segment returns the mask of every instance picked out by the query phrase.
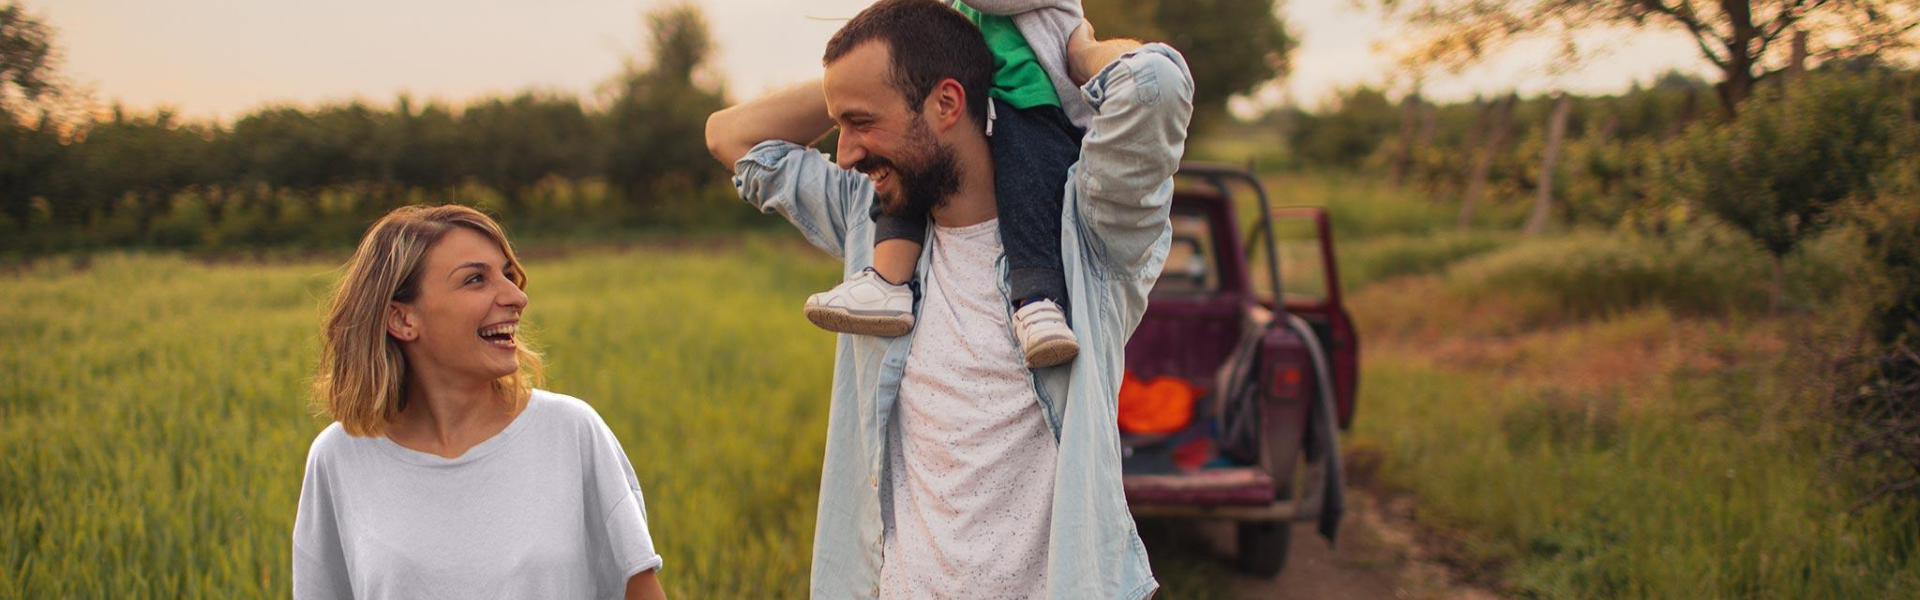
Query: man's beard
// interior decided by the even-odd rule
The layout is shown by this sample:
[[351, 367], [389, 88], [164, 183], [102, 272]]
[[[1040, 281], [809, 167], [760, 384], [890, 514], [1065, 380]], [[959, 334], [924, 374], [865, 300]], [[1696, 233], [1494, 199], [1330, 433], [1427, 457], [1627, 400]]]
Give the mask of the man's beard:
[[952, 148], [936, 139], [923, 120], [915, 120], [909, 131], [911, 145], [926, 149], [928, 155], [921, 164], [905, 168], [900, 164], [881, 157], [870, 156], [854, 165], [856, 170], [867, 173], [883, 168], [888, 170], [895, 181], [892, 191], [875, 194], [884, 214], [891, 216], [921, 216], [946, 205], [952, 195], [958, 192], [960, 184], [960, 171], [956, 154]]

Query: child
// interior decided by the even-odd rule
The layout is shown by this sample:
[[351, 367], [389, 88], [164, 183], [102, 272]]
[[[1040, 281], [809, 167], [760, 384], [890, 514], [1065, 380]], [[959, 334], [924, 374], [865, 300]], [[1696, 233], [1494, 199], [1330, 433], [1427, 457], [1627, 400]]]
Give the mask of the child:
[[[1066, 47], [1069, 36], [1083, 21], [1077, 0], [968, 0], [987, 12], [956, 2], [954, 7], [977, 23], [994, 57], [995, 67], [991, 89], [988, 132], [994, 167], [999, 226], [1008, 264], [1016, 333], [1028, 367], [1051, 367], [1074, 359], [1080, 347], [1066, 320], [1068, 300], [1060, 256], [1060, 221], [1068, 168], [1078, 159], [1080, 139], [1093, 112], [1067, 74]], [[876, 224], [874, 265], [828, 292], [811, 295], [804, 308], [810, 322], [836, 332], [886, 336], [903, 335], [913, 327], [911, 280], [925, 238], [926, 214], [885, 216], [876, 202], [872, 214]]]

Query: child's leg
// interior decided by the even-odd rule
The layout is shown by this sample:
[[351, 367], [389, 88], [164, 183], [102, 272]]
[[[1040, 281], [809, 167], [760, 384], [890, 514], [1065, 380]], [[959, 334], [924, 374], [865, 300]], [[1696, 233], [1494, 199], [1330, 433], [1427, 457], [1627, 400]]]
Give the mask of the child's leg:
[[913, 279], [922, 247], [922, 243], [903, 238], [897, 238], [878, 241], [874, 249], [873, 266], [879, 275], [890, 283], [905, 284]]
[[905, 284], [913, 279], [926, 234], [926, 215], [886, 215], [877, 200], [870, 210], [870, 216], [875, 222], [875, 249], [872, 266], [887, 282], [895, 284]]
[[996, 115], [990, 145], [995, 165], [996, 191], [1001, 236], [1009, 262], [1009, 285], [1016, 308], [1016, 328], [1020, 333], [1023, 352], [1030, 366], [1050, 366], [1071, 360], [1079, 349], [1066, 320], [1068, 300], [1060, 250], [1060, 230], [1067, 172], [1078, 156], [1080, 134], [1058, 107], [1044, 106], [1019, 111], [994, 99]]
[[889, 216], [880, 211], [877, 203], [871, 215], [875, 223], [875, 250], [872, 265], [828, 291], [809, 296], [803, 312], [814, 325], [830, 331], [863, 335], [898, 336], [909, 332], [913, 325], [912, 305], [913, 293], [907, 283], [912, 279], [925, 234], [926, 216]]
[[1009, 261], [1012, 295], [1017, 305], [1039, 299], [1051, 299], [1064, 308], [1068, 303], [1060, 249], [1060, 231], [1064, 194], [1069, 168], [1078, 158], [1079, 134], [1058, 107], [1044, 106], [1019, 111], [994, 99], [997, 117], [990, 146], [995, 165], [996, 191], [1001, 235]]

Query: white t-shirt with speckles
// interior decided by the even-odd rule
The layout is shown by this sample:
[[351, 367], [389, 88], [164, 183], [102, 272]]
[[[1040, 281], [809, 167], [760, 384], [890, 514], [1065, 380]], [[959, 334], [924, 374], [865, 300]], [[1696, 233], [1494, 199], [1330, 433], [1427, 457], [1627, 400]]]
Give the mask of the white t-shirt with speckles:
[[1011, 331], [995, 265], [1002, 252], [996, 221], [955, 228], [932, 226], [929, 238], [931, 261], [922, 276], [924, 296], [889, 433], [889, 494], [883, 495], [884, 538], [881, 595], [883, 599], [958, 598], [1028, 598], [1043, 595], [1057, 444], [1045, 422]]

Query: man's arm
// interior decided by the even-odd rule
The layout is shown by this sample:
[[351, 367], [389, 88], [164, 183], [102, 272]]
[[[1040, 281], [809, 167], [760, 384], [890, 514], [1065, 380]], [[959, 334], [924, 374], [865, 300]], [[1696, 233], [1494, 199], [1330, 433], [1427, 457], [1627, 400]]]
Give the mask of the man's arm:
[[764, 213], [779, 213], [793, 223], [812, 244], [838, 258], [844, 258], [848, 232], [865, 215], [872, 191], [870, 179], [859, 173], [838, 168], [825, 155], [806, 147], [833, 127], [819, 80], [800, 84], [715, 113], [709, 118], [706, 129], [708, 148], [714, 157], [735, 173], [733, 182], [742, 199]]
[[1108, 278], [1152, 278], [1159, 267], [1152, 250], [1166, 233], [1172, 181], [1184, 149], [1191, 114], [1194, 85], [1185, 61], [1179, 52], [1163, 44], [1146, 44], [1125, 40], [1095, 41], [1090, 25], [1083, 24], [1069, 45], [1069, 64], [1075, 78], [1088, 77], [1081, 91], [1095, 113], [1084, 138], [1074, 184], [1081, 194], [1080, 216]]
[[711, 154], [730, 170], [757, 144], [770, 140], [782, 140], [806, 146], [823, 135], [835, 125], [828, 115], [820, 81], [814, 79], [720, 111], [711, 115], [706, 125], [707, 145]]

